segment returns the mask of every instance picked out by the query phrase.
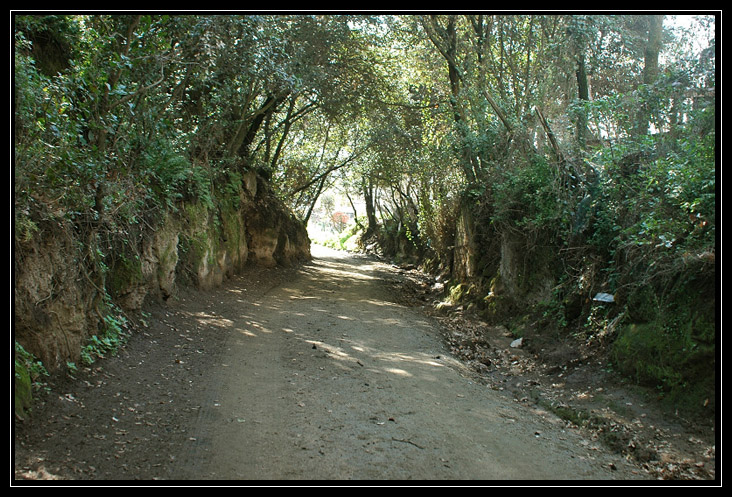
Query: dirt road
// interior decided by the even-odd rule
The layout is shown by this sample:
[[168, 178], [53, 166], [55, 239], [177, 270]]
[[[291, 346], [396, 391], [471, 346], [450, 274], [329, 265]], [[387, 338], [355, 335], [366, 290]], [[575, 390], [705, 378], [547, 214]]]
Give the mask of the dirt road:
[[434, 321], [418, 310], [401, 305], [384, 278], [393, 268], [370, 259], [314, 248], [314, 261], [303, 267], [279, 271], [276, 280], [270, 271], [255, 272], [230, 281], [213, 292], [183, 294], [178, 302], [152, 312], [148, 327], [134, 336], [122, 353], [53, 386], [50, 394], [36, 410], [32, 422], [16, 423], [15, 476], [20, 479], [310, 480], [588, 480], [649, 478], [621, 457], [588, 440], [553, 415], [520, 403], [475, 381], [473, 373], [447, 351]]

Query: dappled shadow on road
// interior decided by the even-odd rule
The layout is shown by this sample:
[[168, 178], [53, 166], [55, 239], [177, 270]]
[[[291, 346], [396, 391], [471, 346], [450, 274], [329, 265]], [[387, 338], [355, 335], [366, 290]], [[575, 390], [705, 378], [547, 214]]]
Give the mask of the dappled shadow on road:
[[402, 306], [389, 299], [391, 290], [385, 283], [391, 268], [371, 257], [367, 256], [315, 250], [316, 258], [304, 271], [308, 284], [293, 289], [290, 298], [306, 303], [311, 324], [314, 317], [313, 313], [319, 313], [331, 329], [327, 335], [315, 326], [304, 326], [299, 334], [304, 342], [325, 352], [332, 359], [391, 374], [409, 377], [418, 376], [429, 377], [431, 368], [442, 368], [446, 366], [444, 355], [432, 349], [420, 351], [419, 337], [426, 336], [433, 332], [432, 324], [424, 317], [417, 317]]
[[320, 249], [314, 251], [314, 259], [300, 268], [293, 277], [268, 294], [266, 299], [249, 300], [240, 286], [231, 286], [225, 290], [237, 305], [228, 307], [224, 313], [221, 307], [215, 310], [192, 310], [184, 311], [197, 326], [233, 330], [240, 339], [254, 339], [267, 335], [282, 333], [302, 341], [304, 350], [314, 351], [346, 367], [362, 367], [402, 376], [429, 375], [429, 368], [441, 368], [446, 366], [444, 355], [434, 351], [404, 350], [403, 345], [416, 345], [403, 340], [405, 332], [417, 329], [422, 335], [432, 332], [431, 323], [425, 318], [416, 319], [413, 315], [406, 316], [404, 307], [384, 298], [390, 295], [382, 281], [389, 272], [389, 267], [370, 257]]
[[[563, 438], [549, 438], [548, 428], [541, 428], [544, 445], [537, 446], [534, 417], [521, 424], [512, 404], [485, 394], [485, 388], [460, 376], [468, 370], [447, 352], [431, 317], [399, 303], [393, 268], [372, 258], [316, 250], [314, 260], [299, 267], [260, 272], [256, 267], [209, 292], [188, 292], [152, 312], [150, 325], [132, 339], [121, 356], [106, 362], [103, 368], [80, 372], [85, 380], [68, 387], [66, 396], [51, 399], [55, 415], [48, 424], [22, 436], [27, 450], [17, 458], [25, 474], [47, 468], [51, 474], [74, 479], [328, 478], [423, 479], [547, 477], [556, 474], [556, 468], [535, 467], [535, 459], [552, 460], [572, 445]], [[587, 464], [565, 468], [563, 475], [594, 475]], [[529, 446], [536, 456], [524, 461]], [[600, 474], [613, 478], [619, 473], [606, 471]]]
[[246, 280], [233, 281], [221, 288], [215, 302], [182, 308], [178, 313], [196, 329], [219, 330], [222, 334], [231, 332], [235, 340], [251, 340], [279, 334], [302, 341], [302, 350], [322, 358], [326, 357], [345, 368], [368, 368], [390, 374], [412, 377], [416, 375], [429, 375], [429, 368], [443, 368], [446, 364], [444, 354], [433, 351], [405, 350], [403, 339], [406, 331], [420, 330], [416, 335], [432, 333], [431, 323], [424, 317], [416, 318], [410, 314], [407, 318], [406, 309], [390, 299], [392, 290], [384, 282], [391, 268], [372, 257], [345, 253], [314, 247], [313, 260], [290, 272], [289, 276], [268, 291], [256, 297], [248, 292]]
[[[485, 388], [470, 380], [472, 372], [448, 352], [432, 317], [399, 303], [399, 287], [395, 285], [394, 268], [373, 258], [315, 250], [313, 259], [256, 299], [248, 298], [242, 285], [233, 284], [217, 293], [218, 304], [204, 312], [188, 309], [190, 318], [200, 326], [220, 330], [228, 336], [217, 388], [213, 392], [216, 408], [210, 408], [207, 423], [223, 423], [219, 432], [196, 436], [200, 447], [191, 461], [203, 455], [211, 459], [205, 465], [207, 474], [221, 474], [224, 466], [239, 474], [276, 475], [276, 464], [287, 459], [287, 474], [325, 477], [357, 475], [372, 478], [449, 478], [458, 475], [499, 475], [510, 478], [523, 477], [525, 448], [536, 445], [536, 429], [519, 429], [510, 402], [485, 395]], [[247, 447], [253, 454], [220, 453], [222, 445], [235, 445], [232, 439]], [[256, 449], [261, 444], [277, 446], [287, 455], [271, 456], [272, 452]], [[551, 468], [533, 468], [532, 478], [553, 474]], [[545, 456], [561, 449], [553, 441], [544, 445]]]

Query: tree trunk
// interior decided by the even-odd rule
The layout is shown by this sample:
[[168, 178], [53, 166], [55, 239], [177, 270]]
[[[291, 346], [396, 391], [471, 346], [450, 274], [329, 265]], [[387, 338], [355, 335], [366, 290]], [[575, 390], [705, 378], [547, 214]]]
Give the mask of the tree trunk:
[[378, 227], [375, 210], [374, 199], [374, 192], [372, 180], [369, 177], [368, 182], [364, 182], [363, 187], [363, 192], [365, 203], [366, 212], [368, 224], [364, 237], [367, 238], [376, 233]]
[[323, 190], [324, 186], [327, 176], [323, 176], [318, 186], [317, 190], [315, 194], [311, 200], [310, 205], [306, 214], [303, 220], [303, 224], [304, 223], [306, 227], [308, 223], [318, 199]]
[[266, 117], [270, 116], [287, 97], [287, 95], [274, 96], [270, 95], [256, 112], [252, 115], [247, 115], [247, 110], [244, 111], [245, 115], [242, 118], [243, 123], [232, 140], [229, 150], [230, 156], [237, 156], [244, 159], [243, 163], [247, 162], [250, 150], [249, 149], [255, 138]]
[[[447, 16], [447, 22], [445, 28], [440, 25], [436, 15], [423, 17], [422, 24], [432, 42], [445, 59], [448, 66], [448, 77], [451, 92], [450, 101], [454, 120], [459, 134], [464, 135], [463, 127], [465, 123], [463, 112], [460, 102], [460, 89], [461, 77], [457, 59], [457, 19], [455, 15]], [[475, 160], [467, 138], [463, 138], [461, 165], [468, 183], [476, 182]]]
[[346, 190], [345, 194], [350, 204], [353, 211], [354, 219], [355, 222], [359, 229], [363, 230], [365, 229], [358, 218], [358, 215], [357, 210], [353, 201], [351, 197]]
[[663, 24], [664, 15], [654, 15], [649, 17], [649, 27], [648, 42], [645, 51], [645, 55], [643, 77], [644, 84], [653, 84], [657, 79], [659, 71], [658, 60], [662, 42]]
[[[663, 24], [664, 15], [654, 15], [648, 17], [649, 26], [648, 33], [648, 39], [645, 50], [644, 58], [643, 81], [643, 85], [651, 85], [656, 82], [659, 72], [658, 60], [662, 42]], [[637, 123], [637, 127], [635, 132], [636, 136], [647, 134], [651, 120], [651, 111], [647, 102], [642, 102], [639, 112]]]
[[[578, 56], [578, 64], [576, 74], [578, 89], [578, 97], [581, 101], [585, 102], [589, 101], [589, 86], [587, 76], [585, 58], [584, 52]], [[577, 135], [576, 137], [580, 148], [585, 148], [589, 131], [587, 128], [587, 115], [584, 109], [581, 109], [578, 114], [576, 126], [577, 128]]]

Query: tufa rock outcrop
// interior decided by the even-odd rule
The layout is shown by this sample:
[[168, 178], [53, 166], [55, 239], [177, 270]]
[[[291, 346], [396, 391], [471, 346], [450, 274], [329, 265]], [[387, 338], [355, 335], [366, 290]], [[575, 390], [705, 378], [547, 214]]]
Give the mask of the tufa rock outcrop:
[[[16, 237], [14, 255], [14, 298], [15, 340], [44, 364], [48, 372], [64, 368], [68, 362], [79, 362], [82, 348], [102, 328], [105, 312], [113, 305], [127, 313], [141, 310], [148, 299], [164, 301], [173, 296], [180, 285], [204, 289], [213, 288], [243, 269], [247, 264], [290, 265], [310, 258], [310, 242], [305, 227], [274, 194], [266, 181], [252, 171], [245, 174], [239, 190], [238, 200], [214, 203], [188, 202], [177, 205], [175, 210], [163, 213], [153, 229], [146, 230], [137, 243], [126, 239], [127, 249], [120, 253], [86, 245], [80, 238], [77, 227], [63, 215], [53, 215], [41, 209], [31, 217], [38, 229], [29, 237]], [[93, 253], [103, 253], [103, 258], [94, 269]]]

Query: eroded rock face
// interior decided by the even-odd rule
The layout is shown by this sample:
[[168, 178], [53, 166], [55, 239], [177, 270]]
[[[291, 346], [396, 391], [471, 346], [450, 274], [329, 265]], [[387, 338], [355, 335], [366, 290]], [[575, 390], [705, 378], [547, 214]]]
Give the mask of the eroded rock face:
[[280, 226], [271, 227], [266, 225], [258, 228], [253, 227], [248, 231], [250, 238], [250, 253], [252, 260], [259, 264], [269, 267], [275, 266], [277, 262], [274, 255], [279, 243]]
[[97, 292], [89, 275], [80, 263], [79, 250], [72, 237], [72, 231], [65, 221], [60, 220], [56, 223], [48, 221], [41, 223], [32, 240], [16, 244], [14, 259], [15, 278], [14, 301], [14, 325], [15, 340], [40, 359], [48, 370], [58, 369], [68, 361], [78, 360], [82, 341], [86, 338], [91, 321], [88, 315], [88, 309]]
[[477, 247], [475, 241], [475, 227], [472, 213], [467, 207], [462, 206], [456, 227], [453, 271], [455, 279], [462, 280], [468, 280], [474, 277], [476, 273], [476, 265]]
[[265, 211], [260, 210], [251, 216], [247, 231], [249, 238], [250, 257], [259, 264], [272, 267], [278, 265], [288, 266], [297, 262], [310, 258], [310, 241], [305, 228], [303, 224], [296, 220], [285, 210]]
[[176, 212], [166, 214], [153, 231], [145, 234], [137, 247], [132, 247], [127, 254], [106, 253], [105, 270], [93, 271], [89, 264], [97, 248], [86, 246], [78, 239], [72, 224], [61, 217], [52, 220], [46, 212], [42, 217], [44, 222], [30, 239], [16, 242], [14, 258], [15, 278], [15, 340], [40, 360], [49, 371], [61, 369], [69, 362], [78, 362], [82, 348], [90, 337], [99, 332], [105, 307], [101, 302], [109, 297], [112, 303], [127, 312], [140, 311], [147, 299], [166, 300], [175, 294], [180, 285], [190, 285], [203, 290], [213, 288], [243, 269], [247, 264], [288, 265], [310, 258], [310, 241], [305, 227], [272, 192], [267, 182], [252, 172], [244, 175], [237, 208], [213, 208], [194, 203], [181, 206]]
[[460, 211], [456, 224], [451, 278], [462, 285], [456, 285], [460, 298], [470, 292], [457, 287], [474, 288], [483, 295], [480, 303], [486, 316], [499, 320], [504, 316], [515, 314], [518, 308], [537, 304], [550, 299], [556, 283], [556, 269], [557, 254], [551, 243], [543, 243], [534, 236], [529, 236], [517, 230], [494, 230], [488, 234], [484, 233], [480, 234], [476, 231], [472, 211], [464, 206]]
[[129, 263], [113, 268], [114, 288], [113, 297], [117, 305], [126, 310], [136, 311], [141, 309], [146, 298], [151, 296], [165, 300], [174, 294], [176, 282], [175, 273], [176, 267], [179, 261], [178, 248], [180, 229], [180, 223], [168, 214], [164, 219], [158, 229], [150, 236], [143, 238], [140, 249], [140, 255], [136, 257]]

